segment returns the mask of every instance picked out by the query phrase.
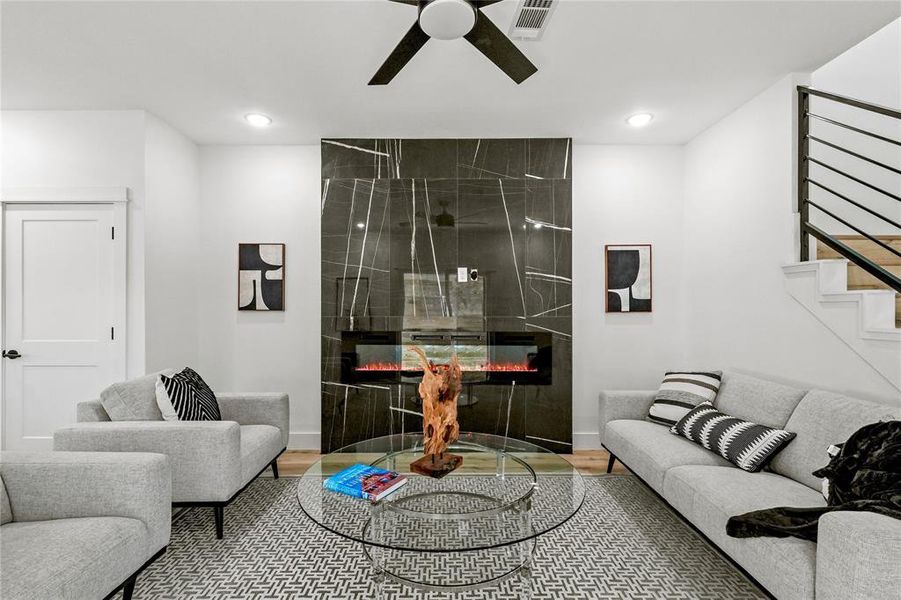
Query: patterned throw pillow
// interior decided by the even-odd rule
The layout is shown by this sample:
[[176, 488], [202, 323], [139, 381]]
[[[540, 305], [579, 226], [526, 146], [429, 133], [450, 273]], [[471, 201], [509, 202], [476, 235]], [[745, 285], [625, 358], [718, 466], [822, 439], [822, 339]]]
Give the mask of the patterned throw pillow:
[[222, 420], [216, 396], [202, 378], [192, 368], [186, 368], [170, 377], [163, 374], [159, 375], [156, 385], [156, 399], [164, 420], [179, 421], [209, 421]]
[[676, 371], [666, 373], [652, 405], [649, 410], [648, 420], [668, 426], [673, 426], [694, 407], [704, 402], [713, 402], [720, 387], [722, 371], [696, 372]]
[[795, 433], [760, 425], [724, 414], [715, 409], [710, 403], [703, 403], [691, 410], [675, 425], [670, 429], [672, 433], [683, 436], [718, 454], [745, 471], [756, 472], [760, 470], [783, 448], [795, 437]]

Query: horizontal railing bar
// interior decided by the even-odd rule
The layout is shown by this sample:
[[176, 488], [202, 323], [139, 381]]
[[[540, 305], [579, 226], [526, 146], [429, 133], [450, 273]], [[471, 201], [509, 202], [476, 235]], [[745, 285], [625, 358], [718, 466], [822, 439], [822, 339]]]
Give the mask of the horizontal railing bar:
[[808, 155], [807, 160], [830, 170], [862, 185], [898, 201], [901, 201], [901, 196], [891, 193], [843, 171], [837, 168]]
[[827, 146], [854, 157], [901, 175], [901, 170], [876, 160], [847, 149], [833, 143], [812, 135], [807, 135], [809, 139]]
[[815, 119], [840, 127], [871, 137], [878, 140], [896, 145], [901, 147], [901, 141], [897, 140], [859, 128], [813, 113], [807, 112], [808, 116]]
[[901, 251], [899, 251], [848, 222], [822, 206], [811, 200], [807, 200], [808, 204], [815, 207], [824, 213], [865, 237], [878, 245], [899, 257], [901, 257]]
[[801, 223], [802, 234], [808, 234], [812, 235], [837, 252], [841, 255], [847, 258], [867, 272], [892, 288], [897, 292], [901, 292], [901, 279], [856, 251], [810, 223]]
[[901, 230], [901, 224], [900, 224], [885, 216], [869, 208], [846, 196], [808, 177], [806, 181], [847, 202], [865, 211], [891, 225]]
[[796, 87], [799, 92], [828, 99], [843, 104], [866, 110], [901, 120], [901, 111], [891, 108], [832, 93], [827, 92], [801, 85]]

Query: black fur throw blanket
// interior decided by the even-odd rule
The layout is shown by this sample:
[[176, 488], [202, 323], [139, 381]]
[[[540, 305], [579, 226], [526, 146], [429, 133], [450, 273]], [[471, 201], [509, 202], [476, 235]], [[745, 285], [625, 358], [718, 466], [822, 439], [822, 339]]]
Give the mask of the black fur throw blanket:
[[901, 421], [896, 420], [871, 424], [861, 428], [840, 446], [840, 450], [825, 467], [813, 472], [813, 476], [827, 478], [829, 482], [827, 506], [810, 508], [782, 507], [754, 511], [730, 518], [727, 523], [727, 534], [736, 538], [768, 536], [779, 537], [796, 537], [812, 541], [817, 541], [818, 518], [823, 514], [834, 511], [870, 511], [901, 519]]

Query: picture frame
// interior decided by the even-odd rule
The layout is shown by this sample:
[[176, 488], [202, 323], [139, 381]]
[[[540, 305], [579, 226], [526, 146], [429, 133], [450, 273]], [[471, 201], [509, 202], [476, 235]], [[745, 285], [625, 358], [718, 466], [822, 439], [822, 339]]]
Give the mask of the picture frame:
[[238, 311], [284, 311], [285, 299], [285, 253], [286, 245], [282, 243], [239, 243], [238, 254]]
[[652, 244], [607, 244], [605, 248], [605, 313], [651, 313], [653, 308], [653, 263]]

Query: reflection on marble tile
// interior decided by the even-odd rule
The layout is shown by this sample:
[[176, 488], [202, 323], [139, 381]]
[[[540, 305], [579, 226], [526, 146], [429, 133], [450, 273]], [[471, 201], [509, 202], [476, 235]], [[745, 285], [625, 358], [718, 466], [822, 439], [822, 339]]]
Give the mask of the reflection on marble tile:
[[[389, 386], [346, 385], [341, 382], [340, 339], [343, 330], [387, 331], [445, 329], [468, 331], [529, 331], [552, 333], [554, 360], [553, 384], [540, 386], [467, 385], [459, 412], [461, 428], [523, 438], [558, 451], [567, 451], [571, 442], [571, 302], [571, 145], [568, 139], [482, 139], [448, 140], [372, 139], [329, 139], [322, 142], [322, 267], [322, 445], [325, 452], [368, 437], [422, 429], [415, 381]], [[478, 271], [478, 281], [457, 282], [457, 267]]]
[[571, 211], [571, 182], [567, 180], [529, 180], [527, 184], [526, 251], [527, 310], [529, 316], [565, 316], [571, 314], [572, 294], [571, 267], [572, 232]]
[[527, 169], [525, 177], [529, 178], [556, 179], [570, 179], [572, 166], [571, 153], [571, 139], [549, 139], [529, 139], [527, 147]]

